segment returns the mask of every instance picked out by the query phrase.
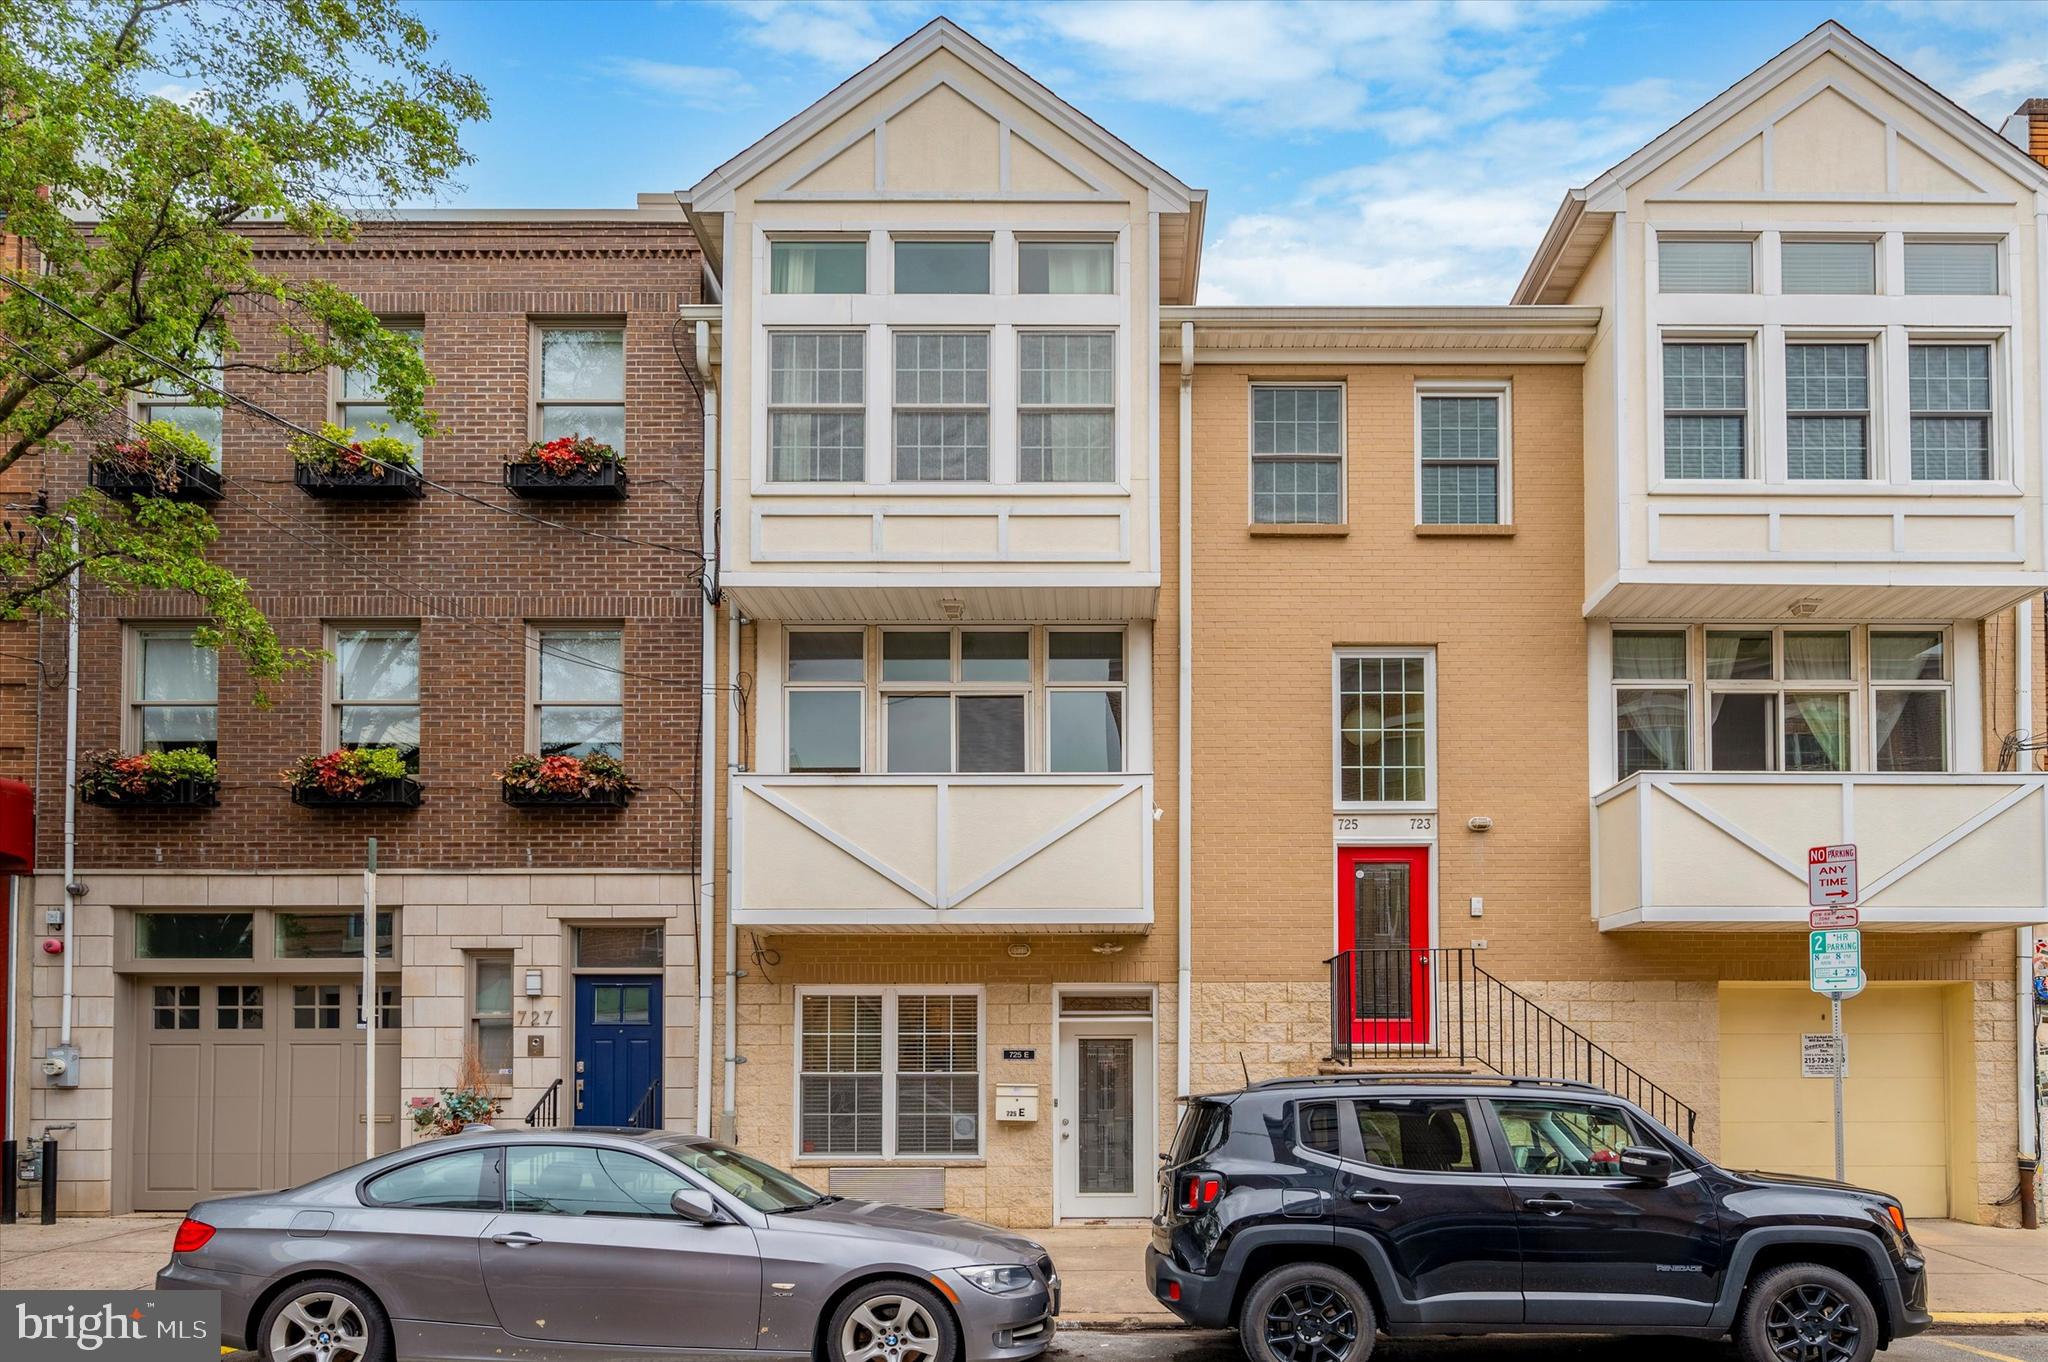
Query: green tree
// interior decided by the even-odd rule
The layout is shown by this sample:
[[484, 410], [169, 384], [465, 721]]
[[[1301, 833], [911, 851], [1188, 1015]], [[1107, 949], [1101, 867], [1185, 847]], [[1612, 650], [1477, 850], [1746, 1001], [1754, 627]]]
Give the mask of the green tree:
[[[481, 86], [433, 58], [433, 34], [397, 0], [0, 0], [0, 210], [6, 230], [30, 245], [32, 270], [13, 280], [0, 267], [0, 472], [26, 457], [63, 457], [90, 431], [125, 435], [128, 401], [139, 392], [182, 393], [204, 407], [223, 403], [204, 383], [234, 387], [238, 372], [314, 373], [336, 365], [376, 371], [395, 417], [431, 434], [436, 424], [425, 404], [431, 377], [410, 338], [385, 329], [353, 296], [317, 280], [289, 280], [262, 269], [241, 226], [263, 220], [313, 239], [346, 239], [366, 212], [441, 190], [470, 159], [458, 139], [463, 124], [489, 116]], [[73, 569], [111, 590], [176, 589], [193, 593], [210, 619], [209, 640], [234, 648], [260, 685], [307, 659], [281, 646], [242, 580], [207, 560], [216, 528], [201, 508], [147, 497], [127, 507], [90, 492], [10, 519], [14, 534], [0, 542], [0, 616], [61, 609]], [[259, 327], [272, 332], [248, 360], [237, 343]]]

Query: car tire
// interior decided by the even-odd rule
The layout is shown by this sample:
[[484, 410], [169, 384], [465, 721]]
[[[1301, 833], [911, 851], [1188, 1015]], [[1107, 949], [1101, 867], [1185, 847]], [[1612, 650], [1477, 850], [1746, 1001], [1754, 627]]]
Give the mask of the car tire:
[[[862, 1285], [840, 1303], [828, 1322], [825, 1338], [828, 1362], [861, 1362], [875, 1357], [894, 1362], [957, 1362], [962, 1353], [958, 1326], [943, 1300], [931, 1288], [909, 1280], [886, 1280]], [[885, 1340], [894, 1335], [899, 1341], [896, 1351], [889, 1351]]]
[[[254, 1337], [248, 1341], [266, 1362], [392, 1362], [394, 1355], [389, 1318], [374, 1295], [357, 1283], [341, 1278], [313, 1278], [291, 1284], [273, 1300], [263, 1312]], [[302, 1345], [309, 1339], [315, 1340], [315, 1349], [307, 1352]], [[324, 1352], [318, 1340], [326, 1337]]]
[[1237, 1320], [1241, 1347], [1252, 1362], [1365, 1362], [1375, 1348], [1376, 1320], [1369, 1295], [1357, 1279], [1338, 1269], [1320, 1263], [1298, 1263], [1274, 1269], [1258, 1280], [1245, 1297]]
[[1795, 1263], [1771, 1269], [1751, 1284], [1738, 1317], [1733, 1339], [1743, 1362], [1869, 1362], [1879, 1343], [1879, 1318], [1869, 1296], [1854, 1280], [1833, 1268], [1811, 1263]]

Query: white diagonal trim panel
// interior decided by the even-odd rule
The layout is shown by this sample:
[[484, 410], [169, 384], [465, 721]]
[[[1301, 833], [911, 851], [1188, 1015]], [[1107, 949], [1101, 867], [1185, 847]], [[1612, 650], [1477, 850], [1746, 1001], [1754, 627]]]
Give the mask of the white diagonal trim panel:
[[1108, 794], [1084, 807], [1035, 840], [1027, 844], [957, 891], [949, 893], [941, 906], [950, 907], [965, 901], [981, 890], [1047, 849], [1081, 826], [1089, 822], [1129, 796], [1141, 790], [1142, 784], [1136, 781], [1123, 781]]
[[926, 904], [934, 908], [942, 907], [937, 894], [918, 885], [905, 875], [832, 830], [775, 792], [760, 785], [748, 786], [752, 794]]
[[1676, 786], [1653, 781], [1653, 786], [1667, 797], [1735, 840], [1771, 864], [1803, 883], [1808, 875], [1804, 861], [1796, 863], [1758, 840]]
[[2008, 793], [1872, 883], [1861, 887], [1860, 898], [1866, 900], [1880, 893], [2007, 810], [2040, 788], [2031, 784], [2022, 784]]

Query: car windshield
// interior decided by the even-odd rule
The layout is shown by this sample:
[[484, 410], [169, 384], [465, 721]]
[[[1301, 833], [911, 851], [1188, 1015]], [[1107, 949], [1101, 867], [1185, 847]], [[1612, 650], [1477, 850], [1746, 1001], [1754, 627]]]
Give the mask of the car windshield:
[[661, 1146], [666, 1154], [712, 1181], [715, 1185], [757, 1211], [771, 1213], [802, 1209], [832, 1200], [780, 1169], [721, 1144], [693, 1141], [666, 1143]]

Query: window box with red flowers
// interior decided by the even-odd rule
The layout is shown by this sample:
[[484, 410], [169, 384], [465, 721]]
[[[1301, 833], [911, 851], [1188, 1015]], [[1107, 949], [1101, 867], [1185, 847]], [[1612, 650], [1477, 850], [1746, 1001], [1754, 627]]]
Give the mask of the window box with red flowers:
[[499, 775], [502, 799], [509, 805], [532, 808], [569, 807], [623, 809], [639, 788], [616, 759], [599, 754], [584, 757], [562, 754], [543, 756], [526, 754], [513, 761]]
[[356, 748], [340, 748], [322, 755], [301, 757], [281, 774], [295, 804], [308, 807], [415, 807], [422, 802], [421, 786], [408, 770], [405, 755], [396, 747], [375, 746]]
[[628, 496], [628, 480], [622, 455], [608, 444], [581, 436], [566, 436], [530, 445], [521, 456], [504, 464], [504, 485], [517, 496], [528, 498], [594, 499], [623, 500]]
[[130, 438], [103, 442], [94, 448], [87, 459], [89, 484], [110, 497], [152, 496], [187, 502], [215, 502], [223, 496], [222, 477], [214, 462], [213, 448], [199, 435], [164, 421], [144, 422]]
[[107, 751], [90, 754], [76, 780], [79, 799], [99, 807], [122, 809], [153, 807], [211, 808], [218, 804], [219, 775], [214, 758], [196, 747], [130, 754]]
[[288, 446], [295, 464], [294, 480], [303, 491], [313, 497], [371, 500], [418, 498], [424, 495], [416, 451], [406, 440], [384, 433], [360, 440], [353, 429], [324, 422], [320, 437], [296, 436]]

